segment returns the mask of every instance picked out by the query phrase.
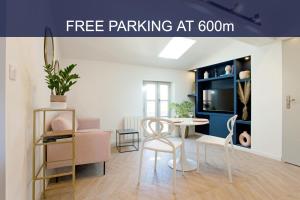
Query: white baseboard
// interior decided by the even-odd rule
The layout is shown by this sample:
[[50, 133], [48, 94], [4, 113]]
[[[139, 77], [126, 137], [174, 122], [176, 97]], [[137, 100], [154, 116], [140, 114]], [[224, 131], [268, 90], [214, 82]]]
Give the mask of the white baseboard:
[[[256, 149], [242, 147], [240, 146], [234, 145], [234, 148], [241, 151], [247, 152], [260, 156], [275, 160], [280, 161], [282, 161], [282, 157], [280, 156], [275, 155], [268, 153], [255, 150]], [[196, 135], [202, 136], [203, 134], [195, 132]]]
[[279, 161], [282, 161], [282, 157], [280, 156], [275, 155], [263, 152], [258, 151], [254, 149], [249, 149], [251, 153], [264, 157]]
[[[237, 151], [238, 150], [254, 154], [260, 156], [275, 160], [280, 161], [282, 161], [282, 157], [280, 156], [275, 155], [259, 151], [255, 150], [256, 149], [247, 148], [236, 145], [234, 145], [234, 147]], [[116, 144], [114, 140], [111, 140], [111, 146], [114, 147], [116, 146]], [[204, 135], [203, 134], [196, 132], [193, 134], [200, 136]], [[140, 138], [140, 142], [141, 142], [143, 138]]]

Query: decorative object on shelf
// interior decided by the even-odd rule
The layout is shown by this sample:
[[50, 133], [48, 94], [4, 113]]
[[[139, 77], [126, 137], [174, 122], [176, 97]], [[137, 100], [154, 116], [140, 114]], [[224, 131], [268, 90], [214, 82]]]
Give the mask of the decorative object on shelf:
[[250, 78], [251, 74], [251, 71], [247, 70], [243, 71], [242, 70], [239, 74], [239, 78], [242, 79], [246, 79]]
[[72, 73], [73, 70], [76, 66], [76, 64], [72, 64], [62, 69], [60, 69], [56, 74], [55, 71], [55, 67], [49, 64], [44, 66], [44, 71], [46, 72], [46, 76], [45, 79], [49, 89], [51, 90], [50, 102], [50, 107], [53, 108], [59, 109], [63, 109], [67, 107], [65, 92], [66, 94], [77, 81], [80, 78], [78, 74]]
[[250, 134], [246, 131], [243, 131], [239, 136], [239, 141], [242, 146], [246, 147], [250, 147], [251, 145], [251, 138]]
[[244, 105], [242, 117], [243, 120], [247, 120], [248, 116], [248, 114], [247, 105], [250, 97], [251, 89], [251, 85], [250, 81], [246, 81], [244, 84], [244, 89], [243, 89], [241, 84], [238, 80], [238, 93], [240, 100], [243, 104]]
[[[184, 101], [181, 103], [171, 103], [170, 105], [170, 109], [174, 109], [176, 114], [176, 117], [179, 118], [189, 118], [187, 117], [193, 116], [193, 114], [191, 115], [191, 112], [192, 114], [194, 110], [194, 106], [193, 102], [189, 101]], [[189, 137], [188, 136], [189, 130], [189, 128], [188, 125], [185, 131], [185, 138]]]
[[53, 65], [54, 63], [54, 46], [53, 35], [51, 29], [48, 27], [45, 28], [44, 37], [44, 59], [45, 65]]
[[232, 74], [231, 73], [231, 71], [232, 69], [230, 65], [226, 65], [225, 69], [226, 75]]
[[204, 74], [204, 79], [205, 79], [209, 78], [209, 74], [208, 71], [205, 71]]

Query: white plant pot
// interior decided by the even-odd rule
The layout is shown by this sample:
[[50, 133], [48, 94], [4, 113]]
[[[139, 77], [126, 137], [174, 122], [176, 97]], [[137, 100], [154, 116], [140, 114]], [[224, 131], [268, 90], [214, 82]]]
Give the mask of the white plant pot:
[[58, 95], [51, 95], [50, 98], [50, 108], [55, 109], [65, 109], [67, 108], [67, 104], [66, 101], [67, 97], [66, 96]]
[[66, 109], [67, 107], [67, 103], [65, 102], [50, 102], [50, 108], [55, 109]]

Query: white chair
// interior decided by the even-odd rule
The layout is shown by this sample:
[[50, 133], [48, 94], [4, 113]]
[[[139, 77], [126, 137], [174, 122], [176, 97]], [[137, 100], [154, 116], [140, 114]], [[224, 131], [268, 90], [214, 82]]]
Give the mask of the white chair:
[[199, 172], [200, 157], [199, 159], [200, 152], [199, 154], [200, 148], [200, 144], [203, 144], [204, 146], [204, 153], [205, 163], [206, 161], [206, 145], [214, 145], [223, 146], [225, 151], [225, 161], [227, 165], [227, 167], [229, 180], [232, 184], [231, 162], [231, 153], [229, 153], [229, 144], [231, 144], [231, 148], [233, 151], [233, 143], [232, 138], [233, 134], [233, 130], [237, 116], [238, 115], [235, 115], [228, 120], [227, 124], [227, 128], [229, 132], [229, 133], [225, 139], [223, 138], [207, 135], [205, 135], [196, 140], [197, 142], [197, 164], [198, 170]]
[[[138, 181], [138, 185], [140, 184], [141, 172], [142, 168], [144, 149], [148, 150], [155, 151], [155, 160], [154, 169], [156, 172], [157, 156], [157, 152], [173, 153], [173, 192], [176, 193], [176, 152], [179, 147], [183, 152], [182, 141], [179, 139], [177, 140], [170, 138], [171, 134], [175, 127], [173, 122], [169, 120], [150, 117], [142, 120], [141, 125], [143, 129], [145, 137], [142, 144], [140, 158], [139, 174]], [[181, 152], [181, 156], [183, 155]]]

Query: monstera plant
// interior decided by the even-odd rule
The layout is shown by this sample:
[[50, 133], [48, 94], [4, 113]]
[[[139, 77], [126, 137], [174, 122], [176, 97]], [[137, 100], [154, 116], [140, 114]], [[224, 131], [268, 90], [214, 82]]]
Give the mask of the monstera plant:
[[80, 78], [78, 74], [72, 72], [76, 66], [76, 64], [72, 64], [64, 68], [57, 71], [56, 71], [54, 66], [50, 64], [44, 66], [44, 71], [46, 72], [46, 76], [45, 79], [48, 87], [51, 91], [51, 95], [50, 100], [52, 102], [66, 102], [66, 98], [65, 94], [70, 91], [71, 87], [78, 81], [76, 80]]

